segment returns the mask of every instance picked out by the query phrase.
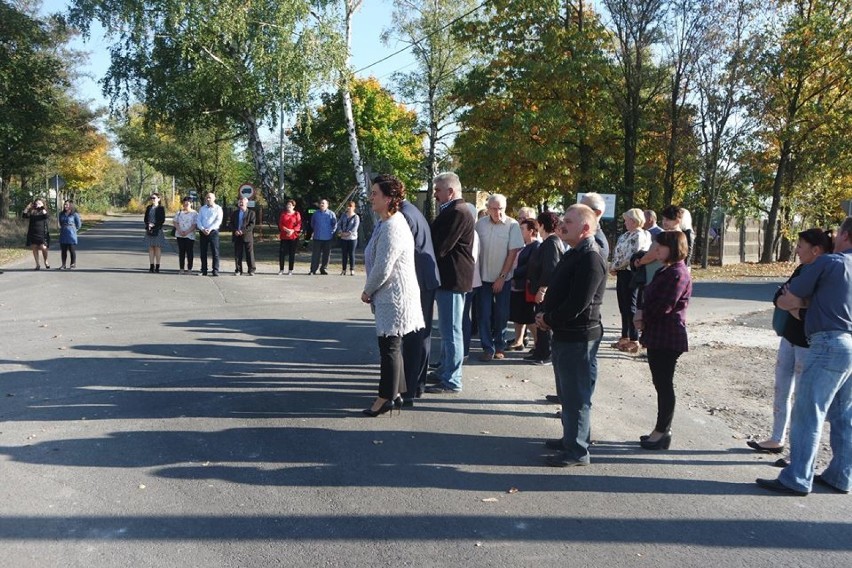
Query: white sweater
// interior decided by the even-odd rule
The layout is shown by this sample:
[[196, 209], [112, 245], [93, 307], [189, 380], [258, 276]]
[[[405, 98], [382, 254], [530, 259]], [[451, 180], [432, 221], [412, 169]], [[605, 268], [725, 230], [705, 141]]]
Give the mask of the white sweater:
[[375, 316], [377, 336], [400, 336], [425, 327], [420, 301], [420, 291], [417, 281], [414, 263], [414, 241], [410, 228], [401, 213], [395, 213], [387, 220], [378, 223], [365, 250], [365, 260], [367, 276], [364, 292], [371, 297], [371, 305]]

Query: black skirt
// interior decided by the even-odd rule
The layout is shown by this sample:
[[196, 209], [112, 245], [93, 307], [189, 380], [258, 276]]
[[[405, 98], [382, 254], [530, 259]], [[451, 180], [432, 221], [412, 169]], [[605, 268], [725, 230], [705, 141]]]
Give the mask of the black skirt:
[[535, 323], [535, 304], [526, 301], [526, 296], [525, 291], [516, 291], [512, 290], [510, 297], [510, 321], [519, 324], [530, 324]]

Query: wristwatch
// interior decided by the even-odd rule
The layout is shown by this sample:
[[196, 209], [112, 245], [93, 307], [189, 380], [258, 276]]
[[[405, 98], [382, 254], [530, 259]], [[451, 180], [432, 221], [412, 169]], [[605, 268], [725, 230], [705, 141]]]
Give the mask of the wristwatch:
[[497, 278], [504, 279], [506, 278], [506, 274], [504, 273], [500, 273]]

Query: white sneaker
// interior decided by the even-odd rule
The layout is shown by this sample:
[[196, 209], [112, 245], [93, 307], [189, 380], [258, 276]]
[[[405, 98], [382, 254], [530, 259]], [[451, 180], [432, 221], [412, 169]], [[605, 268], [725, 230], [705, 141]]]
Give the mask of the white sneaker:
[[284, 273], [283, 269], [282, 271], [281, 269], [278, 273], [278, 275], [283, 275]]
[[287, 275], [290, 276], [294, 275], [293, 274], [293, 271], [288, 271]]

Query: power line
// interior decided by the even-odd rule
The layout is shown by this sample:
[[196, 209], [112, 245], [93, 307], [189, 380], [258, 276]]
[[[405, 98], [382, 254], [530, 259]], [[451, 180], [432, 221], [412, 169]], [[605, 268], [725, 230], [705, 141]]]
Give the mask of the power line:
[[459, 21], [474, 13], [487, 4], [491, 0], [484, 0], [479, 5], [464, 14], [457, 17], [441, 27], [411, 43], [405, 47], [398, 50], [385, 57], [359, 69], [353, 72], [356, 74], [366, 70], [406, 51], [412, 48], [414, 45], [443, 31]]

